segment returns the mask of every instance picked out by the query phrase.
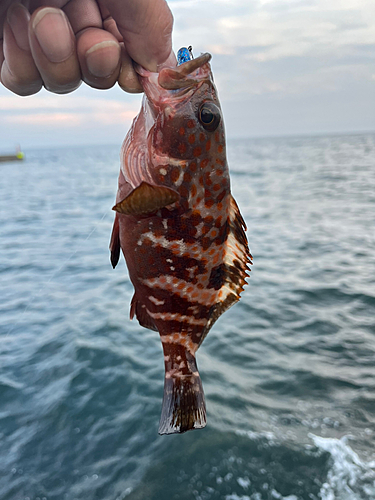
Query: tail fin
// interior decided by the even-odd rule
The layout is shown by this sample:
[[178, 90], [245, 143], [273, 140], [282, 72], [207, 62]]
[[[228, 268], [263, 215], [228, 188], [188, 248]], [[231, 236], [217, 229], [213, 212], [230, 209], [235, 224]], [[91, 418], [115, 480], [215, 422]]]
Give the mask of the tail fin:
[[195, 370], [187, 374], [182, 374], [181, 372], [173, 373], [166, 371], [164, 386], [164, 395], [160, 422], [159, 427], [159, 434], [165, 434], [182, 433], [194, 429], [204, 428], [206, 425], [206, 411], [204, 394], [201, 380], [195, 364]]

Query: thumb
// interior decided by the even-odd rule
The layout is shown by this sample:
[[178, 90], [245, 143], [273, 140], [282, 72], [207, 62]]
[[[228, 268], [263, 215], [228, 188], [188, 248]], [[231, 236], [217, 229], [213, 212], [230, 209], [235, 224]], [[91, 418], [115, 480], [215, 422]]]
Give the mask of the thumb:
[[110, 13], [117, 25], [119, 31], [123, 38], [127, 52], [133, 60], [145, 68], [151, 71], [157, 71], [158, 67], [168, 62], [173, 64], [175, 60], [175, 56], [172, 52], [172, 42], [171, 38], [173, 25], [173, 16], [165, 0], [102, 0], [101, 3]]

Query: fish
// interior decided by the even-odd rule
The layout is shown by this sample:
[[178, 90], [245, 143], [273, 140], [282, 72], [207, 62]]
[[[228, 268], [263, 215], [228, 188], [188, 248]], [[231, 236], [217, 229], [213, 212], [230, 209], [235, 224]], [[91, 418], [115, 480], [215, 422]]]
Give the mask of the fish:
[[134, 120], [121, 149], [121, 162], [116, 203], [113, 209], [116, 213], [110, 243], [112, 268], [117, 266], [122, 249], [134, 291], [130, 307], [130, 319], [136, 318], [141, 326], [159, 332], [163, 350], [165, 370], [163, 400], [158, 434], [173, 434], [206, 427], [206, 406], [202, 384], [196, 361], [196, 352], [219, 316], [240, 299], [252, 262], [246, 235], [246, 224], [231, 193], [223, 118], [210, 64], [211, 54], [205, 53], [174, 67], [165, 67], [157, 73], [135, 66], [144, 90], [141, 110]]

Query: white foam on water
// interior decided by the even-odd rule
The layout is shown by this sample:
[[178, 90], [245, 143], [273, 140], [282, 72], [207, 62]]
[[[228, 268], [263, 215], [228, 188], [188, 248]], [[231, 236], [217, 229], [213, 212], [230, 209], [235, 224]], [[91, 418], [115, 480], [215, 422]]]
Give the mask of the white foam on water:
[[269, 445], [273, 445], [276, 444], [276, 436], [273, 432], [269, 431], [257, 432], [248, 430], [236, 430], [235, 433], [240, 436], [247, 436], [249, 439], [254, 440], [266, 439], [267, 440]]
[[248, 477], [238, 477], [237, 479], [237, 483], [244, 489], [248, 489], [249, 485], [250, 487], [251, 482]]
[[364, 463], [348, 444], [350, 436], [345, 436], [340, 439], [320, 437], [310, 433], [309, 436], [313, 441], [316, 447], [320, 450], [328, 452], [331, 456], [332, 463], [327, 475], [327, 479], [320, 491], [319, 495], [322, 500], [373, 500], [375, 497], [375, 461]]
[[225, 495], [225, 500], [251, 500], [249, 496], [245, 495], [246, 496], [239, 496], [236, 494]]
[[[240, 496], [234, 493], [233, 494], [227, 495], [225, 496], [225, 500], [262, 500], [263, 497], [262, 497], [260, 493], [255, 493], [250, 496], [246, 495], [242, 496]], [[286, 497], [283, 496], [273, 489], [271, 492], [272, 499], [279, 500], [298, 500], [298, 498], [294, 495], [290, 495]]]
[[283, 496], [275, 490], [273, 489], [271, 492], [272, 499], [273, 498], [277, 500], [298, 500], [298, 498], [294, 495], [290, 495], [286, 497]]

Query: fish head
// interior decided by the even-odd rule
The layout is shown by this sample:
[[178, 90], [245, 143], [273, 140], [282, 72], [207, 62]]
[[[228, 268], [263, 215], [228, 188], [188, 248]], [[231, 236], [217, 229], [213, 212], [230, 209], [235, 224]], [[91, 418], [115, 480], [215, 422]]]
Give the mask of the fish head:
[[173, 160], [191, 162], [198, 159], [202, 159], [209, 154], [215, 153], [221, 156], [225, 156], [224, 147], [224, 127], [221, 109], [213, 79], [210, 63], [211, 55], [207, 53], [178, 66], [164, 68], [158, 73], [153, 73], [138, 67], [137, 69], [145, 92], [142, 110], [144, 114], [145, 126], [151, 164], [160, 165], [161, 158], [169, 158], [173, 165]]

